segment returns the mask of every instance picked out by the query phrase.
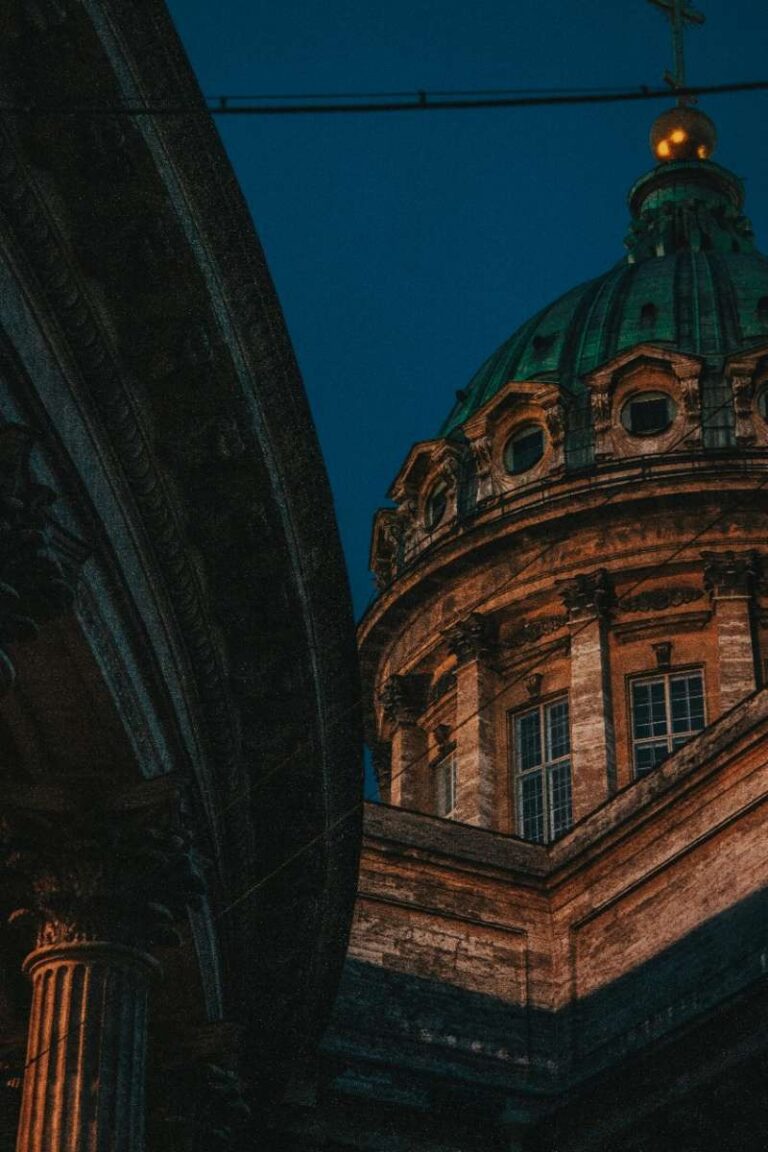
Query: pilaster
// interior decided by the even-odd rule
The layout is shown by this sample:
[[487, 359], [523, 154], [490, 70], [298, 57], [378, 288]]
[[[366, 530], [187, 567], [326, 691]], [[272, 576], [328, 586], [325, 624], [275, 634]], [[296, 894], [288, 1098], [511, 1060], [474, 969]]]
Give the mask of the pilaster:
[[384, 720], [390, 731], [391, 747], [391, 773], [389, 783], [389, 802], [394, 805], [413, 810], [424, 810], [427, 806], [425, 782], [428, 754], [427, 735], [417, 723], [422, 707], [422, 680], [419, 676], [393, 675], [386, 681], [380, 696]]
[[593, 573], [581, 575], [563, 587], [561, 593], [568, 617], [571, 634], [571, 682], [569, 695], [571, 728], [573, 820], [578, 821], [605, 801], [615, 787], [616, 775], [613, 709], [611, 696], [607, 625], [613, 595], [610, 577], [603, 568]]
[[759, 574], [757, 553], [750, 552], [701, 553], [705, 562], [704, 581], [711, 597], [717, 630], [720, 708], [725, 711], [736, 705], [757, 687], [756, 670], [757, 657], [752, 616], [754, 584]]
[[487, 620], [475, 612], [446, 632], [449, 648], [457, 658], [456, 677], [456, 722], [454, 732], [456, 744], [457, 784], [456, 820], [488, 829], [496, 825], [496, 747], [493, 703], [497, 693], [496, 676], [489, 663], [493, 645], [492, 633]]

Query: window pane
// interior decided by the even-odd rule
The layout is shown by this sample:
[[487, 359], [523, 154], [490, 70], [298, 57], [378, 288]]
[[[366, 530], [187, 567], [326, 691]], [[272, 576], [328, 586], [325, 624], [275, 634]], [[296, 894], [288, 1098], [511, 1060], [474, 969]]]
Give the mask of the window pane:
[[638, 775], [649, 771], [660, 763], [668, 754], [669, 750], [666, 740], [643, 744], [635, 746], [635, 768]]
[[667, 735], [667, 728], [666, 709], [664, 687], [664, 681], [656, 681], [636, 683], [632, 685], [633, 712], [633, 724], [635, 738], [641, 739], [653, 736]]
[[638, 400], [630, 404], [630, 427], [632, 432], [639, 435], [648, 434], [664, 430], [670, 422], [669, 405], [666, 398], [660, 397], [659, 398]]
[[672, 718], [672, 731], [676, 733], [700, 731], [704, 725], [704, 713], [703, 684], [701, 675], [694, 675], [676, 678], [670, 681], [670, 695]]
[[523, 772], [540, 765], [542, 760], [541, 749], [540, 714], [537, 710], [517, 718], [517, 738], [516, 745], [519, 770]]
[[540, 842], [544, 841], [544, 814], [542, 776], [541, 772], [536, 772], [523, 777], [521, 781], [522, 834], [525, 839]]
[[546, 710], [546, 727], [547, 761], [553, 761], [566, 755], [570, 752], [568, 718], [568, 700], [562, 700], [548, 706]]
[[552, 769], [550, 774], [552, 813], [552, 829], [554, 838], [561, 835], [571, 827], [572, 821], [572, 796], [570, 763], [565, 763]]

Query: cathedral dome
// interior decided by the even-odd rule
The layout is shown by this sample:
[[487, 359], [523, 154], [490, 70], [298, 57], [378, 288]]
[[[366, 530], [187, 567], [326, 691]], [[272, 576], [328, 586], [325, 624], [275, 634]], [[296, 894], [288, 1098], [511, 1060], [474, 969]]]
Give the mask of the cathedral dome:
[[721, 357], [748, 350], [768, 341], [768, 259], [754, 250], [751, 226], [742, 212], [743, 186], [735, 176], [712, 161], [675, 160], [663, 163], [635, 184], [628, 195], [632, 221], [626, 241], [628, 255], [605, 274], [574, 288], [527, 321], [486, 361], [459, 396], [440, 433], [445, 437], [457, 429], [512, 379], [556, 382], [568, 393], [580, 393], [584, 375], [643, 341], [701, 357]]

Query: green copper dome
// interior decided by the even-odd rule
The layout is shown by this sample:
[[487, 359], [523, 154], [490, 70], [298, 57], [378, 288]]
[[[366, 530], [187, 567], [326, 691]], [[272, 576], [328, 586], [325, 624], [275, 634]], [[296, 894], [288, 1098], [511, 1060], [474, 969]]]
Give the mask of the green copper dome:
[[637, 182], [628, 195], [632, 221], [626, 244], [628, 257], [603, 275], [573, 289], [528, 321], [493, 354], [461, 393], [440, 434], [450, 435], [510, 380], [555, 380], [572, 397], [584, 392], [583, 377], [630, 347], [646, 342], [715, 360], [768, 342], [768, 260], [754, 250], [751, 227], [742, 212], [743, 188], [738, 178], [711, 161], [686, 160], [664, 163]]

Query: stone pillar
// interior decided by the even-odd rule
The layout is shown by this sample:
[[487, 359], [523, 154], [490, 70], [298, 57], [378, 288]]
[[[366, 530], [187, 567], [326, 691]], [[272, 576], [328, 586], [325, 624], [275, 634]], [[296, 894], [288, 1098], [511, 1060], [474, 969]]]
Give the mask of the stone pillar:
[[740, 702], [757, 687], [756, 665], [758, 657], [754, 635], [752, 597], [758, 570], [758, 558], [755, 552], [730, 552], [720, 553], [706, 552], [701, 554], [705, 562], [704, 581], [711, 597], [717, 629], [720, 708], [723, 713]]
[[489, 829], [496, 825], [496, 752], [493, 702], [497, 693], [496, 676], [488, 661], [493, 646], [487, 619], [478, 614], [472, 614], [446, 632], [449, 647], [457, 659], [456, 678], [456, 719], [454, 734], [456, 743], [457, 785], [456, 820]]
[[423, 681], [418, 676], [394, 675], [387, 680], [380, 697], [385, 721], [391, 731], [391, 774], [389, 784], [389, 803], [408, 809], [425, 811], [428, 807], [426, 781], [428, 770], [428, 751], [426, 734], [417, 722], [421, 710]]
[[587, 815], [606, 800], [615, 787], [616, 777], [614, 727], [607, 638], [607, 621], [612, 599], [612, 591], [608, 573], [602, 569], [590, 574], [580, 576], [562, 588], [563, 601], [568, 613], [571, 636], [571, 683], [569, 699], [571, 724], [573, 817], [577, 821]]
[[158, 967], [150, 955], [129, 947], [88, 941], [64, 943], [35, 950], [26, 959], [23, 970], [32, 979], [32, 1002], [17, 1152], [140, 1152], [143, 1146], [146, 1035], [149, 980]]
[[5, 810], [2, 836], [6, 870], [17, 876], [29, 906], [14, 913], [12, 920], [34, 922], [37, 943], [23, 965], [33, 984], [17, 1152], [143, 1152], [147, 1006], [150, 982], [159, 967], [147, 950], [151, 944], [178, 942], [171, 921], [183, 913], [195, 887], [184, 838], [173, 826], [166, 789], [160, 806], [156, 780], [118, 808], [100, 802], [95, 790], [83, 796], [77, 810]]

